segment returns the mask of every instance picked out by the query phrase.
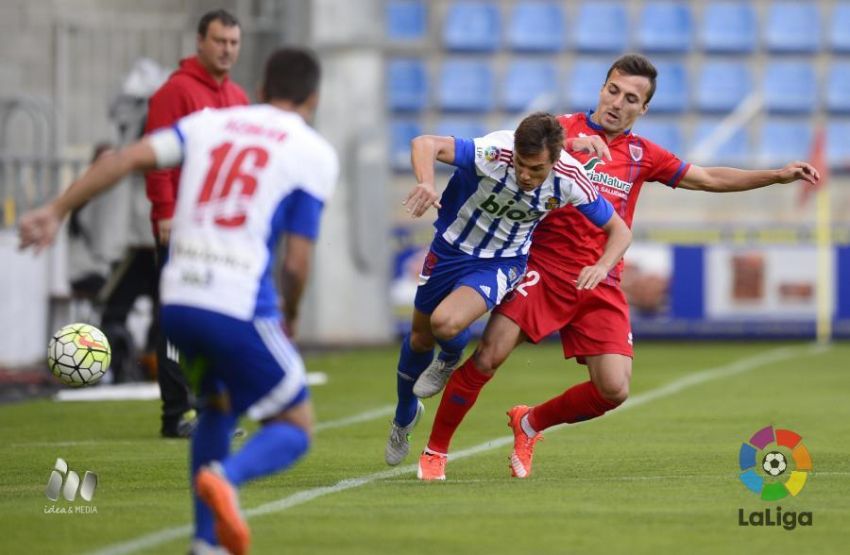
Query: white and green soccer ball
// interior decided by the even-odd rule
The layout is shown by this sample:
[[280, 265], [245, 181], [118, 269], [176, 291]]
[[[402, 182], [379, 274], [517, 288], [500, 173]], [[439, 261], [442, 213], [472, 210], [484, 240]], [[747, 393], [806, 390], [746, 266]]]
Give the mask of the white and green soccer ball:
[[53, 334], [48, 345], [48, 364], [51, 372], [65, 384], [76, 387], [91, 385], [100, 380], [109, 367], [111, 360], [111, 349], [105, 334], [97, 328], [88, 324], [80, 323], [74, 323], [63, 327]]

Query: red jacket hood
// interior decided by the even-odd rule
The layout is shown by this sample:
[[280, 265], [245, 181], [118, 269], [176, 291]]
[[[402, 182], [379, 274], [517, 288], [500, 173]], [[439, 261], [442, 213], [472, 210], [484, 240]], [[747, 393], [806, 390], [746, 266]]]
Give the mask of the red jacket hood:
[[181, 60], [178, 68], [172, 76], [180, 74], [188, 76], [201, 83], [213, 91], [217, 91], [228, 86], [229, 79], [226, 75], [220, 84], [213, 78], [200, 62], [196, 56], [191, 56]]

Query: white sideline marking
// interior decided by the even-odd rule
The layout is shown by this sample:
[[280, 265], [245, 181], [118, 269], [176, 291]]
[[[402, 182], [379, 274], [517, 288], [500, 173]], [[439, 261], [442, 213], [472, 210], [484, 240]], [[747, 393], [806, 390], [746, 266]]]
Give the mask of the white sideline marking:
[[388, 405], [372, 410], [366, 411], [356, 415], [336, 420], [318, 423], [315, 427], [316, 432], [324, 430], [333, 429], [347, 426], [368, 421], [390, 415], [395, 412], [395, 405]]
[[[829, 350], [828, 346], [816, 346], [801, 348], [783, 347], [738, 360], [731, 363], [697, 372], [633, 397], [611, 414], [613, 416], [631, 409], [677, 393], [694, 386], [746, 372], [765, 365], [805, 355], [816, 354]], [[246, 519], [286, 510], [317, 498], [366, 485], [376, 481], [415, 472], [418, 464], [410, 464], [379, 472], [340, 481], [333, 485], [304, 490], [280, 499], [244, 511]], [[94, 555], [123, 555], [158, 546], [169, 541], [189, 536], [192, 529], [188, 524], [144, 535], [128, 541], [107, 546], [91, 554]], [[453, 461], [512, 444], [513, 436], [503, 436], [448, 455]], [[567, 427], [563, 425], [550, 429], [547, 433]], [[373, 413], [383, 409], [376, 409]]]
[[[94, 387], [76, 389], [72, 388], [59, 390], [54, 397], [54, 401], [104, 401], [127, 400], [160, 400], [160, 391], [159, 384], [155, 382], [136, 382], [138, 383], [105, 384]], [[328, 381], [328, 375], [323, 372], [307, 372], [306, 377], [307, 384], [311, 386], [325, 385]]]
[[690, 387], [710, 381], [727, 377], [746, 372], [758, 367], [803, 355], [818, 354], [829, 350], [829, 346], [812, 345], [803, 349], [788, 347], [774, 349], [760, 354], [749, 357], [718, 367], [701, 371], [673, 381], [665, 385], [631, 397], [612, 414], [616, 414], [641, 405], [679, 392]]
[[[340, 419], [317, 423], [314, 429], [316, 433], [326, 430], [344, 427], [372, 420], [393, 414], [395, 410], [394, 405], [388, 405], [370, 410], [351, 416]], [[111, 445], [138, 445], [138, 440], [113, 441], [91, 440], [81, 440], [79, 441], [49, 442], [18, 442], [8, 445], [11, 447], [18, 447], [22, 446], [33, 447], [60, 447], [73, 446], [96, 445], [107, 443]], [[159, 443], [163, 440], [158, 437], [150, 440]], [[176, 440], [175, 443], [183, 442], [181, 440]]]

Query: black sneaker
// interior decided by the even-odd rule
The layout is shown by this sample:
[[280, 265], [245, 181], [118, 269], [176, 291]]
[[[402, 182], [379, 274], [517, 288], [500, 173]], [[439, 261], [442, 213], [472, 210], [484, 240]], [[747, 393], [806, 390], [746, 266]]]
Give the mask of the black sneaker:
[[190, 438], [197, 424], [197, 415], [195, 410], [188, 410], [175, 422], [163, 422], [161, 430], [161, 436], [165, 438]]

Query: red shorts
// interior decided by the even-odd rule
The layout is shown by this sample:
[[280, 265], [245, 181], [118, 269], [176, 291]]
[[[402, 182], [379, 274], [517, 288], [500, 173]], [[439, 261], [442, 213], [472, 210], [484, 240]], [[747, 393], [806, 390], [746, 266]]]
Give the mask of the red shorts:
[[633, 348], [628, 306], [625, 296], [618, 285], [602, 283], [592, 290], [577, 290], [574, 284], [577, 276], [551, 272], [542, 265], [530, 259], [524, 280], [493, 310], [515, 322], [534, 344], [558, 330], [560, 334], [565, 359], [575, 357], [584, 364], [586, 355], [617, 354], [633, 357]]

